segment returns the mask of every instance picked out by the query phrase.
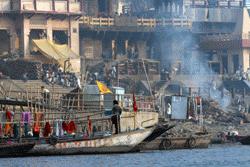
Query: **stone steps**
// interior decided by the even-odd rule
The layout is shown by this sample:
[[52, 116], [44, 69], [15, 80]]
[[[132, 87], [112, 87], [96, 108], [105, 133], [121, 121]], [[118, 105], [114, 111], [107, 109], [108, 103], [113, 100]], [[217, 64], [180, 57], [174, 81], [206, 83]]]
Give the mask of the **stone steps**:
[[[59, 97], [63, 94], [65, 94], [74, 89], [72, 88], [67, 88], [60, 85], [49, 85], [40, 80], [29, 80], [25, 82], [21, 80], [13, 80], [8, 79], [4, 80], [0, 80], [0, 83], [3, 88], [6, 93], [7, 91], [7, 96], [16, 98], [21, 96], [27, 96], [27, 92], [30, 97], [34, 97], [34, 98], [41, 95], [41, 87], [43, 86], [56, 96], [53, 97]], [[23, 94], [21, 95], [20, 96], [20, 92], [23, 92]]]

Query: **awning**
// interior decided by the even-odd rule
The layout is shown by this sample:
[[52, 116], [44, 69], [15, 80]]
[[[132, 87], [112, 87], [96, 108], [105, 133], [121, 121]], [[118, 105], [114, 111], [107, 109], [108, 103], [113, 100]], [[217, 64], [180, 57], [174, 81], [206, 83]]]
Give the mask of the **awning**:
[[71, 62], [75, 65], [71, 65], [69, 70], [72, 71], [76, 72], [80, 72], [80, 56], [73, 52], [66, 44], [62, 45], [56, 44], [53, 42], [46, 39], [41, 39], [37, 40], [33, 40], [33, 44], [35, 48], [36, 47], [39, 52], [54, 63], [58, 63], [60, 66], [64, 67], [64, 62], [67, 60], [69, 60], [70, 64]]

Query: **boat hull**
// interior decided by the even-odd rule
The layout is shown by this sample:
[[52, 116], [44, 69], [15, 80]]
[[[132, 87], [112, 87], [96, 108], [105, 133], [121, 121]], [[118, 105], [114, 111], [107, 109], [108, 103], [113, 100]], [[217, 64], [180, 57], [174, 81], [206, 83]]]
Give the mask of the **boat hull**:
[[142, 149], [142, 151], [145, 150], [164, 150], [179, 149], [183, 149], [202, 148], [208, 148], [209, 145], [211, 141], [211, 135], [200, 135], [202, 136], [184, 137], [160, 137], [151, 142], [147, 143]]
[[20, 144], [18, 143], [14, 144], [10, 143], [12, 144], [1, 144], [0, 147], [0, 157], [11, 156], [18, 156], [23, 155], [27, 153], [34, 147], [35, 143], [24, 143]]
[[238, 141], [243, 145], [250, 145], [250, 136], [245, 136], [247, 137], [243, 137]]
[[30, 155], [59, 155], [80, 154], [93, 154], [114, 153], [123, 153], [132, 152], [135, 147], [139, 144], [153, 132], [154, 128], [149, 128], [147, 129], [139, 130], [131, 132], [123, 133], [116, 135], [99, 139], [88, 140], [76, 141], [68, 141], [60, 142], [60, 141], [54, 145], [48, 144], [38, 144], [33, 147], [28, 153]]

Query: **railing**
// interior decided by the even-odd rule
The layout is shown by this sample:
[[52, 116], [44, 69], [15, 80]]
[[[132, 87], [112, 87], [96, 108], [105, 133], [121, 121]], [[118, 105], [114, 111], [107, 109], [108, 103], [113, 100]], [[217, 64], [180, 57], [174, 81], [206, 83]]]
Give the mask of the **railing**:
[[35, 10], [35, 6], [32, 0], [27, 0], [19, 2], [21, 3], [21, 10], [30, 11], [31, 11]]
[[72, 13], [81, 13], [81, 9], [80, 4], [79, 2], [69, 2], [69, 12]]
[[4, 0], [0, 1], [0, 11], [19, 11], [28, 12], [30, 11], [35, 12], [33, 11], [42, 12], [46, 12], [65, 13], [81, 13], [81, 6], [79, 2], [69, 2], [66, 0]]
[[55, 3], [54, 7], [55, 5], [55, 11], [58, 12], [67, 12], [67, 1], [60, 1], [56, 0]]
[[[215, 1], [214, 4], [210, 4], [210, 6], [217, 7], [227, 8], [228, 6], [228, 8], [231, 7], [242, 7], [243, 5], [243, 1], [226, 0], [222, 1], [224, 0], [222, 0], [217, 0], [219, 1]], [[186, 6], [189, 5], [193, 6], [194, 7], [208, 7], [209, 5], [206, 0], [194, 0], [193, 2], [187, 3], [186, 2]]]
[[[81, 92], [74, 92], [66, 93], [56, 92], [56, 90], [51, 90], [48, 96], [45, 97], [41, 90], [41, 88], [37, 89], [28, 89], [20, 91], [12, 90], [11, 86], [7, 92], [5, 89], [5, 94], [12, 99], [19, 99], [26, 106], [33, 108], [35, 110], [39, 109], [48, 110], [60, 110], [58, 111], [69, 110], [82, 111], [94, 113], [99, 112], [103, 112], [107, 109], [111, 109], [112, 107], [114, 97], [119, 96], [120, 105], [124, 110], [129, 111], [133, 111], [133, 95], [129, 94], [121, 95], [110, 95], [111, 97], [105, 97], [100, 94], [84, 94]], [[138, 112], [149, 111], [151, 112], [154, 111], [154, 99], [149, 96], [135, 96], [138, 110]]]
[[[153, 28], [158, 26], [162, 27], [161, 26], [165, 27], [166, 26], [187, 27], [191, 27], [192, 26], [192, 22], [190, 20], [186, 19], [179, 18], [167, 19], [152, 19], [138, 18], [137, 20], [137, 24], [134, 26], [145, 27], [151, 27]], [[115, 23], [114, 18], [102, 18], [86, 17], [82, 17], [81, 22], [86, 25], [103, 27], [104, 26], [115, 26]]]
[[93, 26], [114, 26], [114, 19], [112, 18], [99, 18], [87, 17], [83, 17], [81, 20], [83, 24], [85, 24]]
[[223, 42], [229, 42], [238, 41], [241, 46], [244, 47], [250, 47], [250, 34], [220, 34], [216, 35], [207, 35], [200, 38], [201, 42], [206, 43]]

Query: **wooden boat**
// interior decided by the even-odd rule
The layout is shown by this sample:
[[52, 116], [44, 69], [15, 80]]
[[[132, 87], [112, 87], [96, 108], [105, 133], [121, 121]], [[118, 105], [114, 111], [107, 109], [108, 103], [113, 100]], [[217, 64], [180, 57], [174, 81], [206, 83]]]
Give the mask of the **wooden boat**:
[[[15, 140], [15, 144], [35, 142], [35, 144], [31, 149], [18, 155], [24, 156], [57, 155], [80, 154], [122, 153], [138, 151], [135, 147], [152, 134], [158, 122], [158, 113], [155, 112], [151, 100], [148, 102], [144, 100], [136, 114], [133, 110], [123, 111], [120, 120], [120, 125], [121, 133], [115, 135], [111, 135], [113, 130], [113, 124], [111, 124], [111, 115], [106, 116], [103, 104], [105, 101], [100, 102], [99, 95], [97, 95], [98, 100], [92, 100], [92, 93], [88, 100], [86, 97], [83, 105], [80, 97], [78, 96], [83, 95], [78, 93], [74, 94], [76, 97], [72, 99], [68, 98], [64, 99], [65, 96], [60, 94], [51, 98], [48, 104], [38, 91], [37, 96], [33, 96], [33, 92], [27, 93], [27, 95], [20, 99], [14, 98], [6, 98], [0, 99], [0, 104], [7, 106], [19, 106], [14, 115], [17, 121], [8, 122], [14, 126], [14, 122], [19, 128], [19, 136], [16, 138], [21, 138], [21, 142]], [[24, 122], [28, 124], [29, 127], [33, 126], [33, 133], [35, 128], [39, 129], [38, 134], [32, 135], [23, 133], [25, 129]], [[33, 118], [28, 121], [21, 121], [23, 111], [28, 111], [32, 114]], [[72, 121], [74, 125], [74, 130], [70, 132], [60, 127], [65, 120], [67, 127]], [[50, 130], [49, 135], [44, 135], [46, 123], [50, 124]], [[94, 133], [109, 131], [109, 135], [94, 136]], [[60, 138], [52, 137], [47, 137], [55, 134], [65, 136]], [[9, 138], [13, 138], [12, 134], [7, 134]], [[57, 129], [64, 134], [57, 134]], [[2, 156], [8, 155], [4, 150]], [[7, 146], [4, 142], [2, 146]], [[6, 124], [6, 122], [2, 122], [2, 124]]]
[[147, 143], [142, 149], [143, 150], [162, 150], [179, 149], [183, 149], [202, 148], [208, 148], [209, 145], [211, 140], [211, 135], [209, 134], [205, 134], [203, 135], [184, 136], [170, 136], [160, 137], [151, 142]]
[[241, 137], [239, 140], [240, 143], [244, 145], [250, 145], [250, 136], [244, 136], [246, 137]]
[[91, 154], [114, 153], [125, 153], [133, 151], [133, 149], [152, 133], [155, 128], [153, 126], [152, 128], [142, 129], [137, 130], [129, 132], [126, 132], [101, 138], [80, 140], [76, 140], [72, 139], [72, 140], [59, 140], [49, 144], [36, 144], [31, 150], [27, 152], [27, 155], [58, 155], [81, 154]]
[[23, 155], [27, 153], [34, 147], [35, 143], [34, 142], [32, 143], [10, 143], [0, 144], [0, 157], [11, 156], [18, 156]]
[[155, 129], [154, 130], [151, 135], [150, 135], [133, 150], [138, 150], [138, 151], [142, 150], [144, 146], [148, 144], [148, 143], [153, 141], [160, 136], [166, 132], [174, 127], [174, 125], [170, 125], [168, 123], [164, 124], [161, 124], [157, 125]]

